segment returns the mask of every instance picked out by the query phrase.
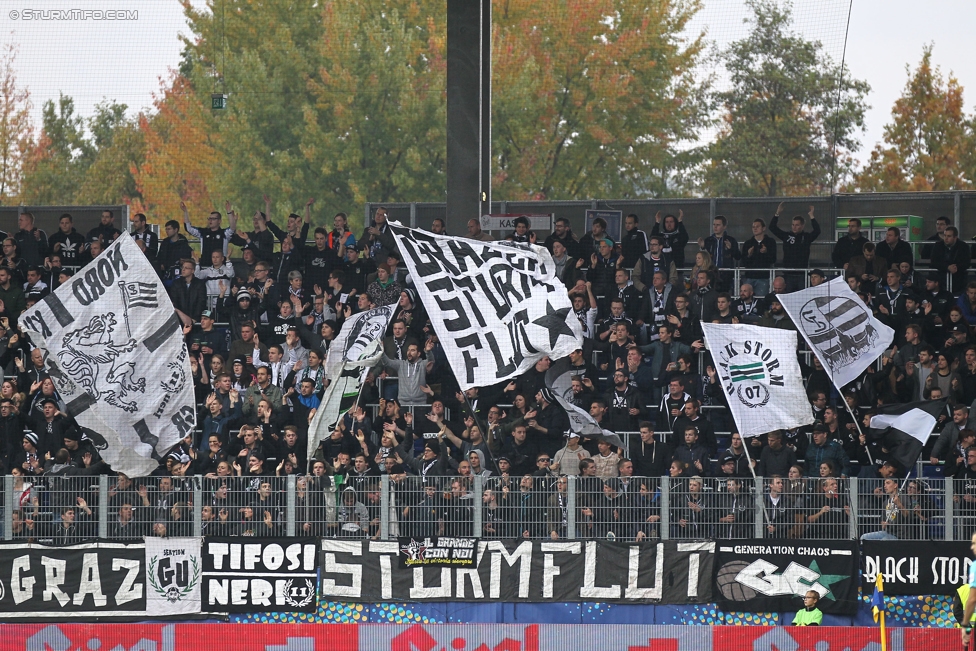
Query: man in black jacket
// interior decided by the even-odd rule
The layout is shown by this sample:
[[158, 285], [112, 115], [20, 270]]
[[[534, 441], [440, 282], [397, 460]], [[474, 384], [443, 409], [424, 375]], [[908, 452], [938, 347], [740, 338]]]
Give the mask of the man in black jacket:
[[903, 262], [908, 262], [914, 266], [914, 258], [912, 250], [909, 244], [901, 239], [901, 231], [896, 227], [891, 227], [887, 229], [885, 238], [883, 242], [879, 242], [876, 247], [876, 254], [886, 260], [886, 264], [889, 269], [892, 265], [897, 265]]
[[543, 386], [535, 395], [538, 407], [526, 413], [526, 418], [528, 425], [528, 433], [538, 444], [542, 451], [552, 456], [563, 446], [563, 434], [569, 429], [569, 419], [561, 405], [557, 404], [552, 390]]
[[620, 248], [622, 260], [622, 266], [627, 269], [632, 269], [640, 257], [649, 250], [649, 244], [647, 234], [638, 228], [639, 222], [639, 217], [635, 214], [628, 214], [624, 221], [625, 231], [621, 237]]
[[[753, 237], [744, 242], [742, 248], [742, 266], [748, 269], [759, 269], [766, 270], [774, 267], [776, 260], [776, 242], [771, 238], [766, 236], [766, 225], [763, 219], [757, 219], [753, 221], [752, 228]], [[749, 282], [753, 287], [757, 296], [764, 296], [768, 293], [770, 285], [768, 272], [763, 271], [752, 274], [748, 274], [744, 277], [744, 281]]]
[[606, 395], [606, 400], [609, 406], [608, 411], [612, 432], [634, 432], [638, 426], [639, 418], [643, 413], [644, 409], [638, 391], [630, 385], [627, 373], [624, 368], [619, 368], [614, 371], [612, 378], [612, 385]]
[[[815, 218], [813, 205], [809, 207], [808, 215], [811, 221], [812, 231], [808, 233], [804, 231], [805, 221], [801, 215], [793, 216], [791, 223], [791, 232], [787, 233], [778, 227], [778, 221], [785, 203], [780, 203], [768, 229], [783, 241], [783, 266], [789, 269], [805, 269], [809, 263], [810, 252], [812, 243], [819, 237], [821, 231], [818, 223]], [[786, 276], [791, 292], [800, 289], [802, 285], [803, 272], [786, 272]]]
[[192, 259], [183, 259], [180, 264], [180, 278], [175, 281], [169, 290], [169, 294], [178, 315], [185, 326], [192, 326], [194, 322], [199, 322], [203, 312], [207, 307], [207, 297], [206, 282], [194, 276], [196, 265]]
[[629, 455], [634, 467], [634, 475], [640, 477], [661, 477], [667, 474], [672, 454], [668, 444], [656, 440], [653, 425], [648, 421], [642, 421], [639, 426], [640, 432], [640, 442], [630, 447]]
[[944, 275], [949, 275], [950, 282], [947, 287], [952, 294], [957, 296], [965, 290], [967, 279], [967, 271], [971, 263], [970, 247], [959, 240], [958, 230], [953, 226], [948, 226], [944, 232], [944, 239], [932, 245], [931, 262], [932, 266]]
[[848, 221], [848, 234], [838, 240], [833, 249], [831, 257], [834, 267], [847, 269], [850, 260], [854, 257], [862, 254], [864, 245], [868, 240], [861, 233], [861, 220], [856, 218], [850, 218]]

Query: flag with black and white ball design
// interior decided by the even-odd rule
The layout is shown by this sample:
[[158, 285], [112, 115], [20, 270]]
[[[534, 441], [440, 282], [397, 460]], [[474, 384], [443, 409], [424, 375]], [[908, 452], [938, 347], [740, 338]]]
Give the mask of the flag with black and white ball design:
[[757, 436], [778, 429], [790, 429], [813, 423], [813, 416], [806, 395], [797, 358], [797, 336], [793, 331], [738, 324], [702, 324], [706, 345], [711, 354], [718, 379], [726, 396], [731, 411], [742, 437]]
[[893, 341], [894, 331], [876, 319], [869, 308], [850, 288], [842, 276], [823, 284], [796, 292], [776, 295], [780, 302], [838, 389], [860, 376], [864, 369], [880, 357]]

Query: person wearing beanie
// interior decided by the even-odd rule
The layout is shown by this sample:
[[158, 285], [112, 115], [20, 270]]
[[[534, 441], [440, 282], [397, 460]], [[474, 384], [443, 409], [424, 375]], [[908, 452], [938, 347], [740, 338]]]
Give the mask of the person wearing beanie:
[[401, 285], [391, 275], [391, 270], [389, 265], [385, 262], [378, 265], [375, 280], [367, 286], [367, 292], [375, 304], [378, 306], [395, 304], [399, 300], [402, 289]]
[[230, 315], [231, 337], [233, 341], [239, 340], [241, 336], [241, 329], [243, 324], [249, 322], [258, 323], [260, 316], [259, 301], [253, 297], [246, 287], [238, 289], [232, 300], [230, 296], [224, 301], [222, 313]]
[[[413, 446], [403, 446], [406, 454], [404, 461], [407, 467], [422, 478], [447, 476], [449, 472], [447, 461], [442, 452], [442, 448], [439, 439], [426, 439], [420, 459], [413, 456]], [[391, 475], [396, 473], [390, 470]]]

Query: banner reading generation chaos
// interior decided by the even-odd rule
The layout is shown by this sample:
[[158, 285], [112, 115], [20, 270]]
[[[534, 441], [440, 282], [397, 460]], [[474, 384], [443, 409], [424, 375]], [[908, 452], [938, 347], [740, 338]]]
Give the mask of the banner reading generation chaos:
[[716, 600], [722, 608], [740, 611], [765, 612], [782, 612], [795, 611], [803, 607], [802, 597], [809, 589], [819, 593], [818, 609], [826, 613], [854, 615], [857, 611], [858, 587], [858, 541], [814, 540], [797, 543], [791, 541], [743, 540], [718, 542], [715, 585]]
[[509, 602], [562, 602], [585, 601], [676, 604], [710, 602], [711, 598], [715, 542], [679, 542], [633, 543], [601, 541], [562, 541], [478, 540], [473, 548], [474, 563], [473, 567], [416, 565], [404, 567], [403, 555], [418, 557], [417, 543], [406, 550], [397, 542], [323, 539], [322, 546], [321, 596], [326, 599], [366, 602], [397, 600], [413, 601], [478, 600]]

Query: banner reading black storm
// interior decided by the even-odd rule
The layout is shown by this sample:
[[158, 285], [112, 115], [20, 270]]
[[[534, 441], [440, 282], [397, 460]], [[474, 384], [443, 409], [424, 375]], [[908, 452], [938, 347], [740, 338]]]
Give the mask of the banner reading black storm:
[[205, 537], [202, 550], [203, 566], [202, 608], [203, 612], [314, 612], [317, 606], [316, 591], [318, 548], [316, 541], [305, 538], [269, 538]]
[[320, 593], [324, 599], [366, 602], [401, 600], [407, 601], [480, 600], [507, 602], [597, 602], [674, 604], [711, 602], [715, 542], [686, 542], [632, 543], [601, 541], [528, 541], [510, 540], [476, 541], [474, 567], [438, 566], [402, 567], [400, 557], [405, 554], [416, 554], [416, 550], [404, 548], [397, 542], [324, 539]]
[[809, 590], [814, 590], [821, 596], [817, 608], [826, 613], [854, 615], [857, 611], [858, 589], [858, 541], [841, 541], [819, 540], [800, 543], [771, 544], [763, 540], [752, 541], [744, 540], [740, 542], [719, 541], [716, 563], [715, 598], [721, 607], [730, 610], [760, 612], [780, 612], [795, 611], [803, 607], [802, 596]]
[[962, 541], [899, 541], [863, 541], [863, 552], [862, 592], [868, 594], [873, 591], [877, 573], [881, 573], [884, 580], [884, 591], [887, 596], [926, 595], [954, 595], [959, 587], [968, 580], [969, 567], [974, 561], [970, 549], [971, 543]]
[[145, 552], [144, 544], [127, 544], [100, 543], [60, 547], [50, 547], [34, 544], [12, 544], [0, 546], [0, 619], [12, 618], [147, 616]]

